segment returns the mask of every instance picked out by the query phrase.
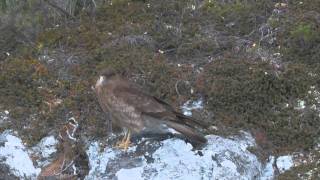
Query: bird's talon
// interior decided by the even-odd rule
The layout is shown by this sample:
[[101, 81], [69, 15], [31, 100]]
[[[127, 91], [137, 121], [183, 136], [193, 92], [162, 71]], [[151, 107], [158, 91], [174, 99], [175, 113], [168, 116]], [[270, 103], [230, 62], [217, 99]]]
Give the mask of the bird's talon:
[[123, 150], [127, 151], [130, 145], [130, 141], [124, 141], [126, 142], [121, 142], [117, 143], [116, 147], [120, 149], [125, 149]]
[[125, 149], [123, 150], [127, 151], [131, 143], [130, 140], [130, 133], [129, 133], [125, 135], [120, 142], [116, 143], [116, 147], [120, 149]]

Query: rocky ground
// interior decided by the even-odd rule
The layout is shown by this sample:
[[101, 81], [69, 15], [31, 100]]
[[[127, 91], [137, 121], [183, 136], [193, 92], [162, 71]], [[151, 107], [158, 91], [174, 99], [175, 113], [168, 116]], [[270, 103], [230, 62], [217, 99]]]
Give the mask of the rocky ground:
[[[319, 99], [320, 0], [259, 1], [249, 0], [188, 0], [184, 1], [164, 0], [95, 0], [28, 0], [24, 1], [0, 1], [0, 22], [0, 175], [6, 179], [64, 178], [99, 179], [125, 179], [129, 177], [137, 179], [232, 179], [319, 179], [319, 136], [320, 132]], [[92, 89], [99, 71], [107, 67], [118, 69], [125, 76], [142, 86], [153, 95], [170, 103], [178, 110], [210, 124], [207, 130], [208, 144], [201, 150], [192, 150], [190, 144], [176, 138], [150, 139], [138, 139], [128, 152], [120, 151], [112, 147], [119, 135], [107, 131], [107, 118], [100, 109]]]

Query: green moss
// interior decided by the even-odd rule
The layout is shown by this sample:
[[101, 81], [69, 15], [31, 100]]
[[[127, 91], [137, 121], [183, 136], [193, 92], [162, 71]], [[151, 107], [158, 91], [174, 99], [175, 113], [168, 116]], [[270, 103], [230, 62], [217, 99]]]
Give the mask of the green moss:
[[[281, 180], [303, 179], [309, 179], [314, 180], [319, 179], [320, 175], [319, 162], [317, 162], [320, 158], [320, 152], [315, 150], [311, 151], [310, 154], [312, 154], [312, 162], [304, 163], [301, 164], [292, 168], [289, 170], [279, 175], [278, 179]], [[310, 161], [310, 159], [305, 159], [306, 161]]]
[[[45, 103], [48, 97], [41, 93], [41, 87], [45, 87], [46, 85], [50, 83], [50, 77], [48, 74], [46, 66], [35, 60], [31, 58], [10, 58], [5, 61], [1, 62], [0, 83], [0, 101], [5, 103], [6, 108], [10, 109], [12, 115], [12, 119], [9, 126], [12, 129], [17, 130], [20, 134], [24, 135], [24, 139], [28, 142], [37, 142], [32, 140], [34, 139], [38, 140], [43, 136], [43, 130], [42, 132], [43, 128], [38, 131], [31, 131], [25, 127], [30, 127], [30, 125], [38, 121], [38, 120], [35, 114], [39, 113], [47, 107]], [[33, 134], [37, 132], [42, 134], [42, 136], [34, 136]], [[44, 122], [46, 120], [40, 119]]]
[[320, 54], [318, 50], [320, 47], [320, 38], [319, 15], [320, 11], [319, 6], [319, 1], [313, 0], [302, 1], [304, 2], [296, 1], [290, 1], [288, 6], [288, 10], [284, 13], [277, 19], [278, 23], [272, 25], [278, 30], [277, 37], [277, 42], [280, 48], [281, 53], [284, 55], [284, 60], [292, 62], [297, 62], [307, 64], [314, 66], [319, 63]]
[[292, 37], [295, 38], [301, 38], [305, 41], [309, 41], [315, 38], [316, 37], [315, 32], [313, 29], [311, 24], [301, 24], [297, 25], [296, 29], [295, 29], [292, 31], [291, 32]]
[[7, 61], [2, 63], [3, 68], [0, 75], [1, 85], [0, 91], [1, 100], [4, 102], [8, 102], [8, 105], [17, 106], [15, 105], [28, 107], [29, 106], [39, 106], [41, 102], [41, 98], [39, 95], [37, 87], [41, 85], [39, 81], [41, 77], [36, 71], [37, 63], [35, 60], [29, 59], [11, 59]]
[[[251, 129], [260, 128], [267, 133], [268, 139], [270, 139], [279, 151], [298, 148], [311, 148], [315, 143], [315, 138], [317, 133], [319, 133], [319, 129], [315, 128], [315, 124], [319, 125], [319, 118], [314, 110], [309, 110], [302, 113], [294, 108], [298, 99], [305, 99], [307, 104], [312, 103], [312, 98], [306, 100], [307, 92], [311, 85], [315, 82], [307, 73], [306, 67], [301, 64], [297, 65], [291, 65], [283, 72], [276, 73], [271, 65], [267, 63], [254, 62], [243, 60], [223, 59], [212, 63], [206, 67], [203, 73], [206, 86], [201, 87], [203, 92], [207, 97], [210, 109], [215, 113], [218, 120], [229, 126], [237, 128], [246, 128]], [[288, 103], [289, 107], [284, 106]]]
[[225, 31], [226, 30], [232, 34], [241, 35], [246, 35], [253, 31], [253, 30], [257, 28], [258, 24], [262, 23], [267, 19], [258, 19], [260, 18], [267, 13], [267, 14], [271, 14], [273, 5], [271, 1], [262, 0], [264, 1], [256, 1], [248, 0], [250, 1], [235, 0], [237, 1], [226, 2], [210, 1], [206, 1], [204, 8], [207, 11], [212, 14], [215, 20], [219, 24], [218, 28]]

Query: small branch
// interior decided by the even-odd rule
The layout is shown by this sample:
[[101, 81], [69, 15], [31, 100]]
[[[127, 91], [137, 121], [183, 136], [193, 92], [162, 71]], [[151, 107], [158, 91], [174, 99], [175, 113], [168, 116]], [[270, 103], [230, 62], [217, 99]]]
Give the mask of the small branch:
[[63, 9], [57, 5], [51, 2], [49, 1], [51, 0], [44, 0], [44, 2], [45, 2], [52, 7], [56, 9], [65, 15], [69, 18], [75, 19], [75, 17]]
[[180, 97], [181, 95], [178, 88], [178, 84], [182, 81], [180, 80], [178, 80], [175, 84], [175, 89], [178, 96]]

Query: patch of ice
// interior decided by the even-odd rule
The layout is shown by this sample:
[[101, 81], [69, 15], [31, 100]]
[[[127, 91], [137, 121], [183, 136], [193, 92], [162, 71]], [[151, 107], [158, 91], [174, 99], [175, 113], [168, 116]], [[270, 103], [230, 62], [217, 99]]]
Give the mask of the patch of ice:
[[44, 138], [39, 142], [39, 143], [36, 148], [41, 152], [42, 156], [42, 157], [46, 158], [48, 157], [55, 152], [56, 152], [56, 146], [58, 142], [55, 138], [54, 136], [49, 136]]
[[269, 159], [269, 160], [266, 164], [263, 171], [261, 176], [261, 180], [270, 180], [274, 179], [274, 171], [273, 166], [274, 160], [274, 156], [270, 156]]
[[287, 170], [289, 170], [292, 166], [293, 168], [294, 163], [293, 162], [293, 157], [289, 155], [285, 156], [282, 156], [278, 157], [276, 163], [278, 168], [280, 172], [281, 173], [282, 173]]
[[296, 108], [296, 109], [301, 110], [305, 108], [306, 106], [305, 105], [305, 101], [301, 100], [298, 100], [298, 104]]
[[9, 111], [6, 110], [3, 112], [0, 111], [0, 128], [1, 126], [1, 125], [5, 123], [5, 121], [6, 123], [9, 118]]
[[12, 171], [13, 174], [19, 177], [24, 178], [34, 178], [39, 174], [41, 170], [39, 168], [35, 168], [32, 161], [29, 156], [24, 145], [23, 144], [21, 139], [14, 135], [9, 131], [6, 131], [1, 134], [0, 135], [0, 159], [5, 159], [0, 163], [4, 163], [9, 166]]
[[39, 143], [30, 150], [32, 154], [37, 156], [38, 157], [36, 161], [37, 161], [37, 165], [38, 167], [42, 167], [46, 165], [51, 161], [50, 157], [57, 151], [56, 147], [58, 143], [58, 140], [53, 136], [50, 136], [43, 138]]
[[116, 154], [111, 148], [107, 148], [102, 151], [104, 152], [100, 152], [100, 147], [98, 142], [92, 142], [94, 143], [90, 144], [88, 151], [87, 149], [87, 153], [89, 160], [89, 164], [90, 170], [88, 176], [84, 179], [89, 180], [94, 179], [98, 179], [105, 176], [106, 174], [105, 170], [107, 165], [109, 161], [110, 160], [116, 156]]
[[242, 133], [241, 136], [225, 138], [219, 136], [211, 135], [206, 136], [208, 143], [201, 151], [202, 156], [196, 151], [192, 151], [192, 145], [179, 139], [168, 139], [161, 142], [161, 146], [149, 155], [154, 160], [149, 163], [144, 155], [139, 155], [140, 160], [138, 165], [133, 166], [133, 168], [121, 168], [121, 163], [133, 163], [133, 157], [127, 155], [125, 160], [121, 159], [127, 153], [113, 150], [111, 148], [107, 148], [100, 153], [99, 147], [97, 142], [91, 144], [87, 152], [89, 157], [89, 163], [91, 168], [89, 174], [85, 179], [95, 179], [104, 177], [111, 172], [106, 172], [107, 167], [114, 166], [114, 164], [108, 164], [116, 161], [116, 166], [120, 166], [112, 170], [116, 179], [121, 180], [131, 179], [136, 180], [140, 179], [143, 180], [149, 179], [156, 180], [168, 179], [181, 180], [191, 180], [227, 179], [255, 179], [260, 177], [263, 167], [256, 156], [246, 149], [255, 145], [254, 137], [247, 133]]
[[122, 169], [116, 173], [116, 177], [117, 175], [118, 180], [140, 180], [144, 178], [140, 176], [142, 175], [140, 174], [143, 174], [143, 167], [139, 167], [135, 168], [127, 169]]
[[188, 100], [188, 101], [181, 106], [182, 111], [184, 115], [189, 116], [193, 115], [192, 114], [192, 110], [197, 109], [202, 109], [203, 107], [203, 101], [201, 98], [195, 101]]
[[[284, 155], [286, 156], [280, 156], [277, 158], [276, 165], [279, 170], [280, 173], [282, 173], [288, 170], [292, 167], [294, 166], [293, 156], [289, 155]], [[273, 164], [275, 160], [274, 156], [270, 156], [268, 161], [265, 166], [261, 176], [261, 180], [270, 180], [274, 179], [274, 170]]]

